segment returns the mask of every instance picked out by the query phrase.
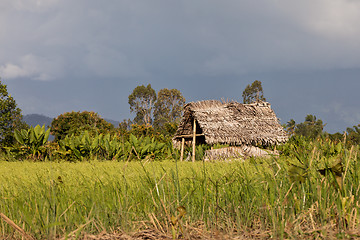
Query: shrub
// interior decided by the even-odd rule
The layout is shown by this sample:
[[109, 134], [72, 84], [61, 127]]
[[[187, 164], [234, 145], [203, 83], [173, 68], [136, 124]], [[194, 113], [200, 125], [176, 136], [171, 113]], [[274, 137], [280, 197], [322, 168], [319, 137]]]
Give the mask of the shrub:
[[88, 131], [92, 135], [99, 133], [106, 133], [110, 132], [114, 129], [113, 125], [109, 123], [102, 118], [97, 113], [84, 111], [85, 112], [76, 112], [68, 112], [60, 115], [52, 121], [51, 126], [51, 133], [55, 138], [55, 142], [65, 138], [66, 135], [72, 135], [70, 134], [79, 135], [83, 132]]
[[26, 129], [28, 128], [27, 124], [23, 121], [21, 111], [18, 107], [13, 97], [9, 94], [7, 90], [7, 86], [0, 81], [0, 146], [9, 146], [16, 142], [14, 138], [14, 133], [13, 135], [15, 129]]

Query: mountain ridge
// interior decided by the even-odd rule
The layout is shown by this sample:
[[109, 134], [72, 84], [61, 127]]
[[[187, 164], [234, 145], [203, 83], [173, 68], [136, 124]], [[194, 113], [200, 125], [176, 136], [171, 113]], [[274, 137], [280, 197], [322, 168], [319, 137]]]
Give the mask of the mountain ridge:
[[[54, 118], [49, 117], [42, 114], [33, 113], [31, 114], [27, 114], [23, 116], [23, 120], [30, 126], [36, 127], [34, 126], [39, 125], [41, 126], [45, 125], [46, 129], [51, 127], [51, 122], [52, 122]], [[104, 118], [104, 120], [110, 123], [115, 127], [118, 127], [120, 122], [115, 120], [107, 119]]]

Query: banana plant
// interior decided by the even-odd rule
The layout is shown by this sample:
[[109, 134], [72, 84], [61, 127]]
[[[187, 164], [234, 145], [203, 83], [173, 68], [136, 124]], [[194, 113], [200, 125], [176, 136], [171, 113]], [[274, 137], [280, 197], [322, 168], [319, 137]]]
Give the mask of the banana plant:
[[14, 135], [15, 138], [25, 152], [29, 152], [32, 156], [34, 156], [42, 154], [45, 150], [44, 146], [48, 140], [50, 133], [50, 129], [45, 130], [45, 126], [44, 124], [41, 128], [39, 124], [35, 128], [31, 127], [27, 130], [23, 129], [19, 131], [20, 130], [15, 130]]
[[106, 159], [113, 160], [126, 160], [135, 157], [141, 160], [147, 158], [161, 158], [165, 153], [170, 152], [166, 144], [158, 141], [154, 138], [150, 138], [149, 136], [137, 138], [133, 135], [130, 135], [129, 141], [124, 142], [120, 141], [116, 135], [107, 134], [105, 135], [100, 134], [92, 137], [86, 130], [82, 135], [78, 136], [70, 135], [67, 136], [59, 142], [59, 149], [58, 153], [64, 157], [69, 159], [83, 161], [84, 159], [96, 156]]
[[130, 137], [129, 142], [135, 155], [140, 159], [144, 159], [147, 157], [155, 158], [160, 156], [159, 155], [165, 152], [165, 143], [158, 142], [155, 138], [150, 138], [149, 136], [137, 138], [135, 136], [131, 134]]
[[82, 161], [85, 158], [97, 155], [99, 152], [100, 147], [99, 143], [99, 139], [101, 139], [102, 135], [98, 135], [94, 137], [90, 137], [90, 135], [88, 131], [84, 131], [80, 136], [70, 135], [71, 136], [68, 135], [63, 139], [59, 142], [60, 150], [57, 152], [60, 154], [67, 157], [71, 157], [75, 156], [75, 158]]
[[129, 148], [128, 144], [124, 146], [122, 142], [118, 140], [117, 136], [115, 135], [106, 134], [103, 137], [99, 139], [99, 143], [100, 147], [101, 148], [103, 153], [103, 157], [107, 159], [113, 160], [127, 157], [131, 149], [132, 148]]

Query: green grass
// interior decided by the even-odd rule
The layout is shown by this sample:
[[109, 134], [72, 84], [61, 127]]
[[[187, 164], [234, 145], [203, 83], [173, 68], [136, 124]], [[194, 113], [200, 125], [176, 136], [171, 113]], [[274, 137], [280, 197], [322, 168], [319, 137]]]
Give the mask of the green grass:
[[[301, 182], [292, 180], [289, 176], [289, 159], [249, 159], [244, 162], [237, 161], [228, 163], [176, 162], [168, 160], [160, 162], [100, 162], [96, 161], [75, 163], [59, 162], [0, 162], [0, 211], [37, 239], [52, 238], [74, 234], [80, 236], [84, 233], [96, 234], [104, 230], [111, 231], [118, 229], [130, 232], [149, 227], [157, 229], [167, 234], [171, 233], [171, 216], [178, 216], [177, 207], [184, 206], [187, 214], [180, 220], [186, 234], [196, 228], [205, 231], [218, 231], [228, 234], [238, 234], [242, 232], [261, 232], [263, 237], [284, 238], [297, 238], [333, 236], [342, 237], [358, 234], [359, 224], [359, 198], [360, 167], [358, 152], [354, 151], [344, 159], [346, 173], [342, 189], [337, 185], [332, 175], [322, 176], [313, 168]], [[1, 220], [0, 231], [1, 236], [17, 236], [9, 225]]]

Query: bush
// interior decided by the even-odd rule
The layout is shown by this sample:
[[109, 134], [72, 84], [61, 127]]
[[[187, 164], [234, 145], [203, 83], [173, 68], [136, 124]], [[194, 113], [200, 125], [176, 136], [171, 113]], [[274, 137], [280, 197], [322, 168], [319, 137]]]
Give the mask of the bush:
[[15, 129], [19, 130], [28, 128], [27, 124], [23, 121], [21, 111], [18, 107], [13, 97], [9, 94], [7, 90], [7, 86], [0, 81], [0, 147], [9, 146], [16, 142], [13, 134]]
[[103, 119], [97, 113], [84, 111], [85, 112], [76, 112], [68, 112], [60, 115], [52, 121], [51, 126], [51, 133], [55, 138], [55, 142], [65, 138], [66, 135], [71, 135], [73, 134], [77, 136], [81, 134], [82, 132], [87, 131], [92, 135], [99, 133], [105, 134], [114, 130], [114, 126]]

